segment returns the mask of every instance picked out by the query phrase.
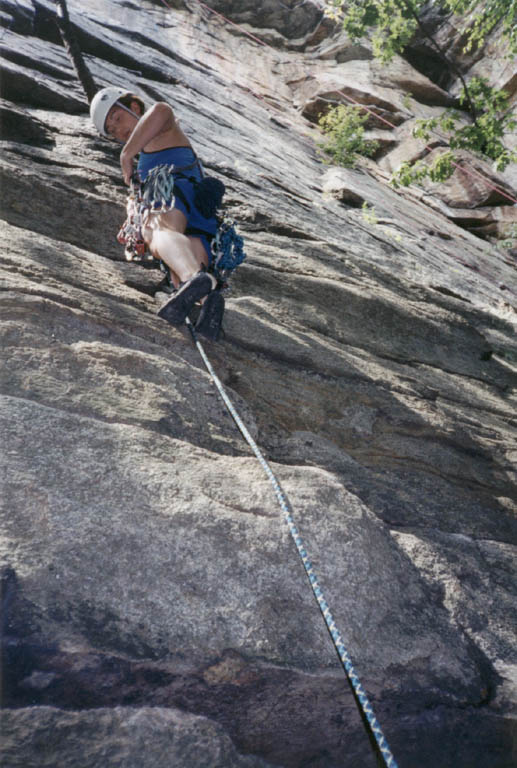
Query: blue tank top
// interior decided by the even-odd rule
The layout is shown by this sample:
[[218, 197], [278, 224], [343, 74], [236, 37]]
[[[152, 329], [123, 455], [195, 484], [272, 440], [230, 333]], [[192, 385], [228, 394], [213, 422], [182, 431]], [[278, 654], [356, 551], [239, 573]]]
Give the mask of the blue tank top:
[[154, 152], [140, 152], [137, 168], [141, 181], [144, 182], [148, 174], [151, 169], [159, 165], [176, 166], [179, 173], [186, 166], [192, 166], [185, 170], [185, 174], [201, 181], [202, 175], [200, 165], [192, 148], [190, 147], [170, 147]]

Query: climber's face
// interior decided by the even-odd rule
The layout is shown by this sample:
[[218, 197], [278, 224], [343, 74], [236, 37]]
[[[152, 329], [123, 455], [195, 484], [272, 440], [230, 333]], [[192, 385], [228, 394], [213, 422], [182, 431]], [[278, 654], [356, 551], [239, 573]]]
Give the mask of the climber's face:
[[[117, 140], [125, 144], [129, 138], [137, 123], [139, 118], [135, 116], [119, 105], [115, 104], [110, 110], [105, 121], [105, 128], [108, 134]], [[130, 109], [140, 117], [140, 107], [136, 102], [132, 102]]]

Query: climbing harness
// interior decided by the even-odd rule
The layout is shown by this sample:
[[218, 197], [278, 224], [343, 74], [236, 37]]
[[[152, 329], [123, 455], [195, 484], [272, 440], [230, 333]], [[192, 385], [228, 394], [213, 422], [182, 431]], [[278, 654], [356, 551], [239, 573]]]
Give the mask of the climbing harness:
[[[167, 266], [160, 260], [155, 259], [148, 251], [143, 236], [143, 231], [151, 215], [159, 213], [167, 213], [174, 208], [175, 196], [179, 197], [189, 210], [190, 206], [180, 188], [174, 184], [174, 179], [180, 177], [188, 178], [194, 186], [194, 204], [205, 218], [216, 217], [216, 235], [201, 229], [187, 226], [185, 235], [204, 235], [210, 243], [212, 259], [208, 269], [217, 279], [219, 289], [228, 289], [228, 281], [233, 272], [246, 258], [243, 246], [243, 238], [237, 234], [234, 220], [220, 211], [225, 188], [223, 183], [214, 177], [205, 176], [201, 163], [196, 156], [195, 161], [187, 166], [157, 165], [150, 170], [144, 182], [140, 180], [136, 172], [131, 177], [126, 209], [127, 217], [117, 236], [118, 241], [125, 246], [125, 256], [128, 261], [159, 261], [160, 267], [167, 277], [169, 273]], [[201, 168], [203, 178], [199, 181], [185, 173], [197, 165]]]
[[270, 481], [290, 532], [300, 556], [312, 589], [345, 672], [370, 728], [382, 757], [387, 768], [399, 768], [389, 747], [363, 687], [357, 675], [340, 633], [335, 623], [328, 604], [325, 599], [309, 556], [293, 518], [289, 502], [269, 464], [232, 403], [197, 337], [194, 327], [187, 316], [186, 322], [195, 345], [224, 403], [246, 441], [252, 450]]
[[[198, 165], [204, 177], [202, 165], [196, 155], [194, 162], [184, 166], [178, 167], [173, 164], [161, 164], [150, 169], [143, 183], [135, 170], [131, 177], [126, 209], [127, 217], [119, 232], [117, 238], [120, 243], [126, 246], [125, 253], [127, 261], [142, 261], [155, 259], [147, 251], [143, 236], [143, 230], [148, 221], [151, 214], [166, 213], [174, 209], [175, 195], [181, 198], [188, 210], [189, 205], [180, 189], [175, 187], [174, 181], [175, 177], [187, 177], [185, 173]], [[219, 198], [215, 202], [215, 206], [220, 205], [225, 186], [218, 182], [223, 188]], [[201, 184], [208, 179], [202, 178]]]

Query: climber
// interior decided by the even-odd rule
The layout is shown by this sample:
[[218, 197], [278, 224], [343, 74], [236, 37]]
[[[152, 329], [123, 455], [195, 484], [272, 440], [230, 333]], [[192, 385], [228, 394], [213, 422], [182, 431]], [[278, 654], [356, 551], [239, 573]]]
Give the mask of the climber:
[[[187, 137], [179, 125], [170, 106], [163, 102], [157, 102], [147, 110], [143, 102], [138, 96], [119, 87], [111, 86], [98, 91], [91, 102], [90, 113], [92, 121], [101, 135], [123, 144], [120, 161], [124, 182], [132, 187], [135, 157], [139, 155], [137, 167], [138, 179], [142, 185], [144, 204], [140, 238], [153, 256], [167, 265], [175, 291], [170, 299], [160, 308], [158, 315], [173, 325], [182, 325], [196, 302], [204, 300], [195, 329], [215, 340], [218, 336], [224, 309], [224, 300], [217, 288], [217, 279], [208, 270], [212, 257], [210, 242], [218, 229], [215, 213], [221, 202], [224, 185], [215, 179], [205, 178], [201, 165]], [[118, 240], [124, 242], [122, 229]]]

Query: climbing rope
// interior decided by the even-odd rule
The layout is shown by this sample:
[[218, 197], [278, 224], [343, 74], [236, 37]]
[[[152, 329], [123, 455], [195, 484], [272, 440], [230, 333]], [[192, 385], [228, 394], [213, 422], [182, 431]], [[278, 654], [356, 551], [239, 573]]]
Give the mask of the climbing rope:
[[211, 13], [216, 15], [224, 20], [224, 21], [245, 32], [250, 39], [252, 39], [260, 44], [260, 45], [265, 46], [276, 52], [274, 48], [270, 45], [248, 31], [243, 29], [242, 25], [237, 24], [222, 14], [205, 4], [202, 0], [198, 0], [199, 5], [206, 9]]
[[339, 631], [324, 596], [305, 546], [292, 516], [288, 500], [269, 464], [232, 403], [198, 339], [192, 324], [187, 316], [186, 322], [195, 345], [223, 401], [241, 433], [252, 450], [272, 484], [276, 497], [281, 508], [287, 525], [303, 564], [314, 594], [343, 667], [377, 744], [380, 753], [387, 768], [398, 768], [398, 767], [371, 706], [366, 693], [358, 677]]

